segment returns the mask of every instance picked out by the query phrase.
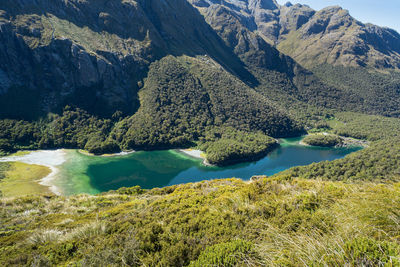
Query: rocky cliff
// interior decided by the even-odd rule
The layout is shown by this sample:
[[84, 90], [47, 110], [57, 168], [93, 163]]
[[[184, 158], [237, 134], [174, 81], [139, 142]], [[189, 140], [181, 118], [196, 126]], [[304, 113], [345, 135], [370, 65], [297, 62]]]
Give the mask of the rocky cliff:
[[[14, 103], [1, 111], [2, 117], [31, 117], [52, 111], [58, 111], [67, 104], [73, 104], [98, 115], [107, 116], [118, 110], [126, 114], [133, 114], [138, 106], [137, 93], [150, 63], [167, 55], [209, 55], [230, 71], [246, 79], [246, 72], [241, 66], [240, 62], [223, 43], [195, 9], [183, 0], [165, 1], [81, 1], [74, 0], [64, 1], [29, 0], [2, 1], [0, 6], [0, 91], [2, 104]], [[28, 110], [20, 107], [30, 105]]]
[[239, 17], [248, 30], [257, 33], [270, 43], [277, 46], [279, 50], [293, 58], [304, 66], [311, 67], [325, 63], [342, 66], [363, 67], [367, 66], [380, 69], [388, 68], [393, 69], [400, 69], [400, 36], [395, 30], [370, 24], [364, 24], [352, 17], [348, 11], [336, 6], [328, 7], [319, 11], [315, 11], [308, 6], [299, 4], [293, 5], [289, 2], [281, 7], [275, 0], [226, 0], [222, 1], [212, 0], [190, 0], [192, 4], [198, 8], [207, 17], [210, 11], [222, 6]]

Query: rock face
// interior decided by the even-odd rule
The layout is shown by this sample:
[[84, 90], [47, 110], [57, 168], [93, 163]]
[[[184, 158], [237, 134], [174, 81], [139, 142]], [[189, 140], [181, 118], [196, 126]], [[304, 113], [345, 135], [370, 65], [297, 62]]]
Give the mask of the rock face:
[[210, 12], [205, 10], [215, 9], [219, 6], [223, 6], [241, 20], [248, 30], [257, 33], [272, 45], [276, 45], [280, 51], [290, 56], [306, 67], [313, 67], [320, 64], [328, 64], [344, 66], [361, 67], [400, 69], [400, 35], [394, 30], [369, 24], [364, 24], [351, 17], [348, 11], [336, 6], [328, 7], [319, 11], [315, 11], [308, 6], [299, 4], [293, 5], [289, 3], [282, 6], [278, 5], [275, 0], [244, 0], [240, 1], [232, 0], [219, 1], [215, 0], [202, 0], [200, 5], [197, 1], [190, 0], [192, 4], [198, 8], [207, 17]]
[[[399, 34], [392, 30], [360, 23], [339, 7], [332, 7], [316, 12], [307, 6], [287, 4], [281, 7], [275, 0], [122, 0], [115, 1], [95, 0], [0, 0], [0, 118], [36, 119], [61, 110], [67, 105], [76, 106], [96, 116], [110, 118], [116, 111], [123, 117], [134, 115], [141, 105], [138, 93], [145, 86], [151, 64], [167, 56], [196, 58], [206, 56], [226, 72], [239, 79], [244, 84], [243, 91], [254, 90], [283, 110], [299, 105], [361, 111], [364, 102], [362, 94], [341, 90], [322, 82], [314, 74], [298, 64], [295, 59], [307, 67], [325, 63], [349, 66], [370, 66], [382, 68], [399, 68]], [[220, 80], [220, 87], [229, 87], [229, 83]], [[372, 103], [367, 107], [375, 111]], [[198, 68], [207, 68], [205, 64]], [[236, 106], [242, 103], [231, 103]]]
[[109, 116], [118, 109], [126, 114], [133, 114], [138, 108], [137, 94], [141, 81], [146, 75], [150, 63], [168, 54], [177, 55], [185, 54], [193, 56], [207, 54], [223, 65], [228, 70], [239, 75], [246, 73], [239, 62], [194, 8], [184, 0], [163, 1], [159, 0], [118, 1], [70, 0], [66, 1], [30, 0], [17, 0], [15, 1], [1, 1], [0, 12], [0, 102], [5, 103], [12, 101], [13, 105], [1, 110], [0, 117], [12, 117], [19, 113], [14, 106], [23, 105], [29, 101], [25, 92], [29, 91], [29, 98], [37, 100], [31, 108], [36, 111], [29, 110], [21, 116], [35, 117], [33, 116], [58, 111], [67, 104], [73, 104], [101, 116]]
[[364, 67], [366, 66], [379, 69], [389, 68], [396, 69], [400, 69], [400, 36], [396, 31], [369, 24], [364, 24], [356, 20], [349, 15], [348, 11], [338, 7], [329, 7], [318, 12], [306, 23], [299, 29], [288, 34], [285, 40], [282, 40], [278, 46], [282, 51], [292, 56], [304, 65], [309, 66], [326, 63], [333, 65], [351, 66], [354, 67], [360, 66]]
[[[279, 17], [279, 5], [273, 0], [225, 1], [220, 5], [208, 0], [197, 0], [192, 3], [206, 13], [207, 22], [197, 9], [185, 0], [135, 0], [113, 1], [78, 0], [18, 0], [1, 2], [0, 10], [0, 118], [14, 118], [33, 119], [51, 112], [58, 112], [66, 105], [76, 106], [98, 116], [109, 117], [116, 111], [121, 111], [125, 116], [134, 114], [139, 107], [138, 92], [143, 84], [151, 63], [168, 55], [193, 57], [207, 55], [225, 69], [253, 88], [263, 83], [279, 91], [283, 82], [291, 93], [298, 92], [294, 98], [302, 98], [306, 93], [303, 89], [306, 80], [314, 80], [313, 75], [299, 66], [290, 58], [284, 55], [265, 41], [268, 31], [274, 36], [279, 33], [279, 27], [271, 29], [270, 24], [279, 25], [273, 21]], [[265, 35], [256, 34], [256, 29], [265, 29]], [[263, 70], [257, 79], [254, 69]], [[316, 90], [325, 87], [317, 83]], [[261, 76], [268, 77], [265, 81], [260, 81]], [[293, 22], [288, 19], [288, 29]], [[242, 9], [248, 12], [241, 15]]]

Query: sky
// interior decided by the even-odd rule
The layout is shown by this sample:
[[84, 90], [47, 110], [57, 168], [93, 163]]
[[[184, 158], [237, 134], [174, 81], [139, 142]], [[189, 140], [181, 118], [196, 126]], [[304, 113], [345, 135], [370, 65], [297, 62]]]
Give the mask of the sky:
[[[364, 23], [372, 23], [380, 26], [384, 26], [392, 28], [396, 30], [400, 33], [400, 0], [291, 0], [290, 2], [294, 4], [297, 3], [306, 4], [316, 10], [319, 10], [325, 7], [335, 5], [339, 5], [345, 9], [349, 10], [351, 15], [358, 20]], [[289, 1], [287, 0], [277, 0], [282, 5]]]

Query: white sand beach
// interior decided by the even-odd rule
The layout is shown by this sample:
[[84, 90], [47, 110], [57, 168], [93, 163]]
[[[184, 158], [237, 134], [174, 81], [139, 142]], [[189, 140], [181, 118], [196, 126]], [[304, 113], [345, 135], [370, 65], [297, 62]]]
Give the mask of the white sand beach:
[[179, 149], [179, 151], [185, 154], [196, 158], [203, 159], [204, 159], [204, 156], [202, 156], [203, 152], [204, 151], [199, 150], [189, 149]]
[[66, 160], [66, 152], [63, 148], [58, 150], [45, 150], [33, 151], [28, 154], [17, 156], [12, 156], [4, 157], [0, 158], [0, 162], [21, 162], [29, 164], [41, 165], [50, 168], [51, 172], [48, 176], [44, 177], [40, 182], [40, 184], [49, 187], [52, 192], [57, 195], [61, 195], [60, 189], [56, 186], [55, 186], [53, 182], [56, 176], [59, 171], [58, 167], [63, 164]]
[[200, 150], [190, 149], [179, 149], [178, 151], [185, 154], [186, 155], [196, 158], [204, 160], [203, 161], [203, 165], [208, 166], [215, 166], [209, 163], [204, 155], [204, 152]]

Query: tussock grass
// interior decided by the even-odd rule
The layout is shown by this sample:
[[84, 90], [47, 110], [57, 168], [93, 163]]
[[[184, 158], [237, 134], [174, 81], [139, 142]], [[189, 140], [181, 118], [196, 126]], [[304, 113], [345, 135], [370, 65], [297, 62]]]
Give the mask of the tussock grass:
[[69, 233], [68, 233], [64, 236], [64, 240], [78, 239], [79, 240], [87, 240], [89, 239], [103, 234], [106, 233], [107, 227], [106, 223], [98, 222], [100, 221], [95, 221], [95, 222], [87, 224], [81, 227], [76, 229]]
[[52, 229], [47, 229], [45, 230], [40, 230], [36, 232], [31, 236], [29, 237], [28, 242], [34, 245], [40, 245], [52, 242], [57, 242], [62, 239], [63, 233], [64, 232]]
[[[83, 195], [68, 197], [41, 197], [3, 198], [0, 202], [2, 226], [0, 230], [0, 262], [8, 266], [12, 259], [32, 264], [37, 260], [55, 265], [72, 264], [91, 266], [105, 265], [114, 266], [132, 265], [137, 266], [183, 266], [191, 264], [205, 266], [210, 263], [227, 262], [229, 266], [354, 266], [397, 266], [400, 252], [400, 185], [396, 183], [379, 184], [374, 182], [350, 183], [318, 180], [294, 179], [286, 175], [272, 178], [262, 178], [249, 182], [233, 179], [218, 180], [174, 186], [170, 188], [155, 189], [145, 192], [120, 195], [114, 192], [95, 196]], [[17, 258], [22, 254], [27, 255], [24, 259]]]

